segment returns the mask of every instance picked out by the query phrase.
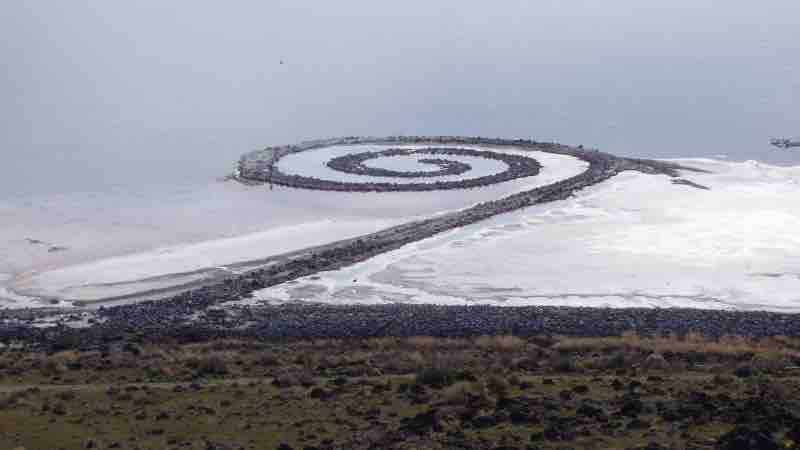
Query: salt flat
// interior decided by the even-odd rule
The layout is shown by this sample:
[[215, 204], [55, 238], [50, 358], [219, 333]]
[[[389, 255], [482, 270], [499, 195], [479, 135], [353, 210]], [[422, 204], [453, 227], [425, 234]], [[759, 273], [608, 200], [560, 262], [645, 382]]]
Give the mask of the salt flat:
[[257, 292], [256, 299], [273, 302], [306, 301], [345, 303], [403, 302], [456, 304], [479, 303], [506, 305], [544, 304], [548, 305], [686, 307], [800, 312], [800, 167], [778, 167], [755, 162], [727, 162], [703, 159], [687, 159], [674, 162], [711, 171], [707, 174], [686, 173], [686, 178], [709, 187], [710, 191], [672, 183], [668, 177], [629, 172], [582, 191], [571, 199], [531, 207], [438, 235], [341, 270], [319, 274]]

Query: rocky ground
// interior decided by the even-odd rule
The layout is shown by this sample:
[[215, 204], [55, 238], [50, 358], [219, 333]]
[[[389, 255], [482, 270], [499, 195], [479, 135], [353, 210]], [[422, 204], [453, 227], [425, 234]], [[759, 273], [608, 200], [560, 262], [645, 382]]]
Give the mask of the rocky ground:
[[[121, 341], [162, 343], [166, 341], [199, 342], [222, 338], [269, 340], [288, 339], [403, 337], [423, 336], [456, 337], [513, 334], [519, 336], [554, 334], [582, 337], [618, 336], [630, 332], [649, 336], [698, 334], [712, 338], [733, 335], [751, 338], [782, 336], [800, 337], [800, 322], [795, 314], [685, 309], [618, 309], [529, 306], [524, 307], [419, 305], [405, 304], [373, 305], [339, 305], [304, 303], [277, 305], [209, 305], [206, 300], [214, 296], [187, 294], [184, 301], [148, 302], [102, 309], [94, 313], [61, 313], [57, 322], [44, 322], [54, 311], [24, 310], [3, 312], [0, 321], [0, 345], [23, 346], [53, 351], [97, 347]], [[234, 295], [235, 287], [227, 286], [224, 295]]]
[[751, 339], [740, 337], [705, 338], [697, 334], [648, 338], [630, 333], [614, 338], [571, 338], [558, 336], [447, 338], [434, 337], [296, 340], [214, 339], [188, 344], [165, 341], [158, 343], [117, 342], [93, 348], [55, 352], [7, 348], [0, 352], [0, 448], [49, 449], [115, 448], [124, 449], [581, 449], [800, 449], [800, 340], [782, 337]]

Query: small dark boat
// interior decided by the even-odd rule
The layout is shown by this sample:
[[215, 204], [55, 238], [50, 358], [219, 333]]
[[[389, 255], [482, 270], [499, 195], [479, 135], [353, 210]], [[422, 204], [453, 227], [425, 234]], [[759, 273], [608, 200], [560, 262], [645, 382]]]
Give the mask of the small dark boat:
[[770, 144], [779, 148], [784, 149], [788, 149], [794, 147], [800, 147], [800, 140], [784, 139], [771, 139]]

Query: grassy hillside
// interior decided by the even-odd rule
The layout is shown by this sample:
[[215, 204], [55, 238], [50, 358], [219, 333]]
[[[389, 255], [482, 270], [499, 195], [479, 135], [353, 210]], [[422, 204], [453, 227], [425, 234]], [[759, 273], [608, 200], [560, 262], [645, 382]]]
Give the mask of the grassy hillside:
[[613, 338], [513, 337], [509, 336], [450, 339], [425, 337], [275, 342], [217, 340], [199, 343], [117, 344], [99, 348], [47, 354], [28, 349], [4, 349], [0, 355], [0, 448], [51, 449], [63, 448], [178, 449], [478, 448], [482, 449], [645, 448], [800, 448], [800, 340], [784, 338], [753, 340], [729, 336], [712, 342], [700, 336], [643, 338], [630, 334]]

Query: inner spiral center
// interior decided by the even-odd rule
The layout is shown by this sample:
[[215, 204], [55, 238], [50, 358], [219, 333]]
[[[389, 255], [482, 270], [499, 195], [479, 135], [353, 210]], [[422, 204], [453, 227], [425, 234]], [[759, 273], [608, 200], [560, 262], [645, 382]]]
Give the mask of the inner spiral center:
[[[460, 161], [446, 159], [447, 156], [464, 155], [465, 149], [438, 148], [410, 149], [393, 148], [382, 151], [364, 152], [340, 156], [329, 160], [326, 165], [334, 170], [357, 175], [364, 175], [381, 177], [416, 178], [435, 177], [464, 174], [473, 168], [470, 164]], [[424, 164], [439, 167], [434, 170], [396, 170], [377, 166], [373, 163], [381, 157], [383, 161], [396, 159], [403, 163], [403, 156], [412, 157], [417, 155], [441, 156], [440, 157], [418, 158], [414, 160], [417, 166]]]

